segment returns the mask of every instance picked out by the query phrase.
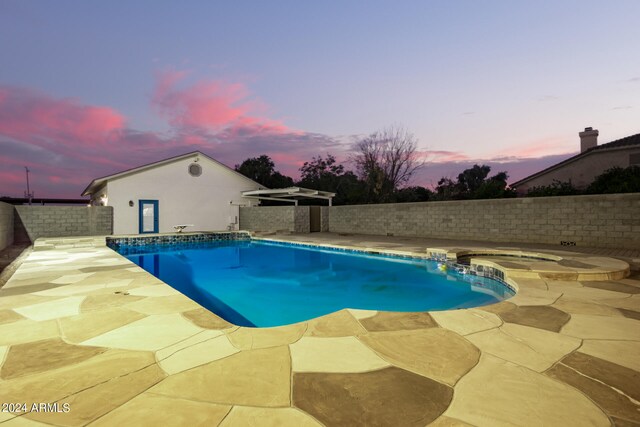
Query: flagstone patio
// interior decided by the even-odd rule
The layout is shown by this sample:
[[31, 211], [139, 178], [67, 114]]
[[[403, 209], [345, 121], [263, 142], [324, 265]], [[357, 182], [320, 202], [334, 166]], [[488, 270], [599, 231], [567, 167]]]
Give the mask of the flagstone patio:
[[[627, 263], [598, 253], [572, 253], [549, 247], [526, 247], [501, 244], [315, 233], [306, 235], [274, 235], [265, 238], [397, 253], [425, 254], [428, 249], [453, 257], [481, 253], [476, 262], [503, 270], [506, 280], [517, 289], [517, 296], [501, 303], [478, 308], [438, 312], [394, 313], [347, 309], [309, 321], [282, 327], [257, 329], [237, 327], [216, 316], [105, 246], [105, 238], [42, 239], [0, 292], [0, 403], [5, 405], [0, 415], [2, 426], [25, 425], [96, 426], [129, 425], [314, 426], [379, 426], [640, 425], [640, 273]], [[640, 251], [625, 250], [623, 256], [636, 269], [640, 264]], [[33, 403], [59, 403], [46, 412], [33, 410]], [[503, 254], [538, 255], [538, 259], [499, 256]]]

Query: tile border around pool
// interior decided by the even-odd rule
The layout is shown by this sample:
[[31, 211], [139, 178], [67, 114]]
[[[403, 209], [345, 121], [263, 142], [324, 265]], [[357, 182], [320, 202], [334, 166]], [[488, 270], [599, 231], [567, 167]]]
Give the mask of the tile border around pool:
[[187, 233], [157, 234], [149, 236], [128, 236], [116, 237], [106, 236], [106, 245], [111, 248], [122, 245], [141, 246], [149, 244], [165, 244], [170, 245], [189, 242], [202, 242], [220, 240], [251, 240], [251, 236], [249, 232], [243, 231], [231, 231], [227, 232], [209, 232]]

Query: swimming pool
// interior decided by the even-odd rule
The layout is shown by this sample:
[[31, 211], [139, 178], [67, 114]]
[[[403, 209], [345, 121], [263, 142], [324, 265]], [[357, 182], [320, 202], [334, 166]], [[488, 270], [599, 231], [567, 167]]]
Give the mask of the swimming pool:
[[161, 245], [120, 244], [111, 246], [124, 256], [195, 301], [235, 325], [253, 327], [268, 327], [290, 324], [321, 316], [345, 308], [408, 312], [467, 308], [494, 303], [512, 296], [513, 291], [498, 281], [445, 269], [441, 263], [429, 260], [370, 254], [334, 249], [316, 248], [258, 240], [215, 240]]

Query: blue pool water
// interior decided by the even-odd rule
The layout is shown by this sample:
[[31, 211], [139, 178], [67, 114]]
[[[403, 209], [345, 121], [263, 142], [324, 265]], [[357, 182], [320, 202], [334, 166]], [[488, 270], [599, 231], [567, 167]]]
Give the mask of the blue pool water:
[[513, 292], [501, 283], [487, 278], [440, 270], [438, 262], [432, 261], [320, 249], [250, 240], [189, 243], [167, 246], [121, 246], [116, 250], [135, 263], [208, 309], [230, 322], [240, 326], [261, 327], [279, 326], [307, 320], [345, 308], [406, 312], [465, 308], [490, 304], [512, 296]]

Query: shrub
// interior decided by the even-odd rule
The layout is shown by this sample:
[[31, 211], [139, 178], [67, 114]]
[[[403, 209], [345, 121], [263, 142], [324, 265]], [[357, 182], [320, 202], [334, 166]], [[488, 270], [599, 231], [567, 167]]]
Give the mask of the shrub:
[[529, 189], [525, 197], [538, 197], [559, 196], [574, 195], [581, 194], [580, 190], [576, 189], [572, 184], [571, 181], [565, 182], [561, 182], [557, 180], [554, 180], [551, 185], [545, 186], [536, 186]]
[[586, 192], [590, 194], [626, 193], [635, 192], [640, 192], [640, 166], [630, 166], [626, 168], [616, 167], [609, 169], [597, 177], [591, 185], [587, 188]]

